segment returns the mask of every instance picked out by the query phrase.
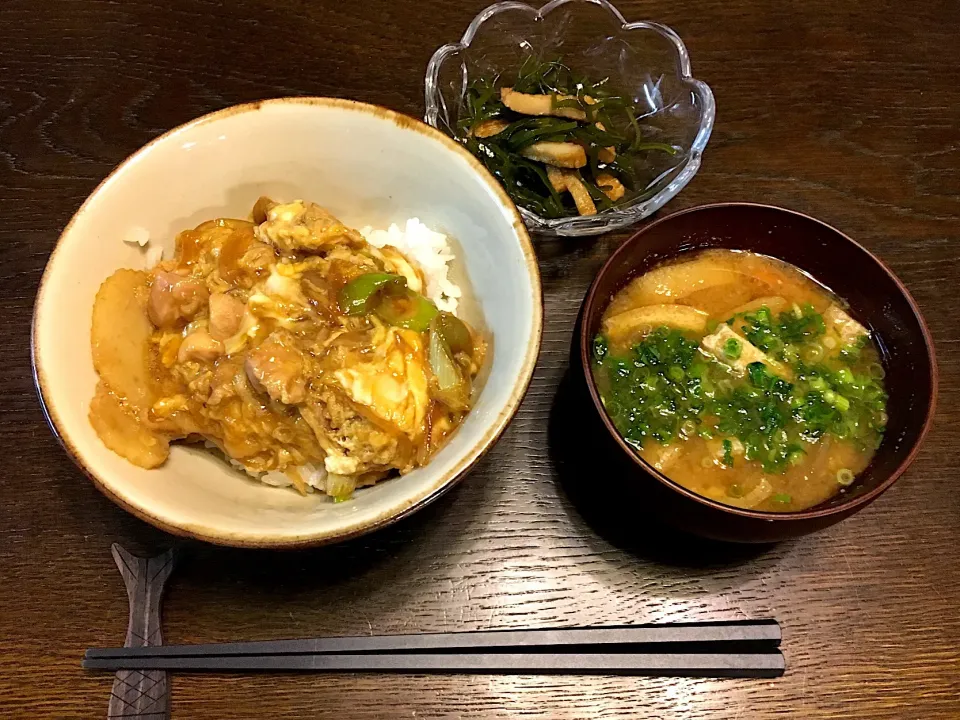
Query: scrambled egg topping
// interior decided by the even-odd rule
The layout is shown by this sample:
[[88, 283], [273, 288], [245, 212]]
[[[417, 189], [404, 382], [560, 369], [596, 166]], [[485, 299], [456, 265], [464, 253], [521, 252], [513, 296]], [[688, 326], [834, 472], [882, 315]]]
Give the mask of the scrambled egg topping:
[[[211, 442], [253, 475], [273, 470], [287, 473], [303, 491], [302, 468], [313, 466], [341, 476], [353, 476], [351, 487], [423, 465], [465, 417], [464, 383], [454, 388], [462, 399], [451, 400], [449, 359], [437, 379], [437, 330], [397, 320], [392, 324], [372, 311], [344, 311], [341, 293], [354, 279], [385, 273], [435, 315], [437, 310], [417, 295], [426, 285], [422, 271], [393, 247], [374, 248], [323, 208], [302, 200], [280, 205], [262, 198], [254, 208], [253, 221], [217, 219], [178, 235], [176, 256], [145, 272], [120, 270], [102, 285], [94, 308], [93, 351], [100, 382], [91, 410], [91, 421], [107, 446], [140, 467], [154, 467], [165, 462], [171, 440]], [[455, 369], [452, 378], [465, 380], [466, 393], [483, 360], [484, 341], [469, 329], [469, 343], [446, 347]]]

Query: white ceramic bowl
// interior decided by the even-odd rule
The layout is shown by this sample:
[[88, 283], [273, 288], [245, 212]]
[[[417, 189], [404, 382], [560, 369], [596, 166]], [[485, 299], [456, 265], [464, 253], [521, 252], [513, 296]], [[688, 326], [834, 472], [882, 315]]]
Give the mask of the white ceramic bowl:
[[[494, 442], [515, 413], [529, 383], [538, 354], [542, 319], [541, 288], [536, 260], [521, 218], [503, 190], [472, 156], [446, 136], [416, 120], [379, 107], [337, 99], [295, 97], [233, 107], [198, 119], [153, 141], [118, 167], [89, 197], [65, 229], [46, 267], [36, 302], [33, 332], [34, 375], [52, 428], [76, 462], [105, 494], [139, 517], [165, 530], [221, 544], [269, 547], [319, 544], [345, 539], [390, 523], [431, 501], [463, 476]], [[153, 242], [172, 250], [175, 233], [217, 216], [246, 217], [256, 199], [264, 194], [280, 200], [310, 199], [327, 207], [349, 225], [382, 227], [414, 217], [452, 237], [460, 250], [455, 264], [493, 341], [487, 377], [465, 422], [449, 443], [423, 468], [357, 492], [351, 500], [336, 505], [319, 493], [304, 498], [291, 490], [272, 488], [247, 479], [209, 452], [178, 445], [162, 468], [143, 471], [104, 447], [86, 417], [96, 382], [90, 347], [91, 315], [95, 294], [102, 281], [120, 267], [146, 267], [142, 250], [121, 241], [130, 228], [145, 227]]]

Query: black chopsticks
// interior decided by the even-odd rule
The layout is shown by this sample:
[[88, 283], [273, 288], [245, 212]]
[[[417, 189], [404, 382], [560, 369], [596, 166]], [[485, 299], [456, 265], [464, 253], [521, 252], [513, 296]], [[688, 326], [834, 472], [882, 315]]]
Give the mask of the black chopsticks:
[[559, 673], [702, 676], [707, 677], [776, 677], [784, 673], [783, 655], [778, 651], [782, 632], [774, 620], [531, 630], [509, 630], [455, 633], [349, 637], [130, 648], [89, 649], [85, 654], [83, 668], [108, 670], [139, 669], [246, 671], [517, 673]]
[[434, 673], [565, 674], [604, 674], [771, 678], [783, 675], [784, 663], [782, 653], [768, 653], [508, 653], [432, 653], [260, 655], [84, 659], [83, 666], [88, 669], [116, 670], [241, 671], [274, 671]]

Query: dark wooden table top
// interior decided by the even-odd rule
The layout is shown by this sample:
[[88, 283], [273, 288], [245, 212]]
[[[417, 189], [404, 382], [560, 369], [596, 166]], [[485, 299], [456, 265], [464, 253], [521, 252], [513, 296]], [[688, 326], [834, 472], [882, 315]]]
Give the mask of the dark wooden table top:
[[[942, 382], [936, 424], [916, 462], [895, 487], [866, 511], [818, 535], [770, 547], [730, 548], [645, 530], [633, 510], [603, 497], [602, 467], [564, 478], [568, 352], [576, 311], [594, 273], [624, 235], [539, 245], [546, 311], [543, 351], [528, 397], [508, 432], [469, 478], [440, 501], [388, 530], [333, 548], [276, 554], [187, 545], [166, 599], [165, 630], [168, 642], [773, 616], [782, 621], [788, 673], [776, 681], [564, 677], [174, 676], [173, 718], [775, 718], [960, 718], [960, 281], [960, 5], [954, 2], [709, 0], [697, 3], [622, 2], [624, 15], [667, 22], [687, 41], [696, 75], [711, 84], [718, 101], [718, 119], [700, 174], [665, 212], [711, 201], [750, 200], [780, 204], [812, 214], [848, 232], [887, 261], [915, 295], [937, 340]], [[113, 506], [76, 470], [48, 431], [32, 385], [28, 338], [34, 294], [47, 256], [73, 211], [115, 164], [148, 140], [187, 119], [231, 104], [280, 95], [334, 95], [373, 102], [421, 116], [423, 70], [435, 47], [457, 38], [484, 1], [386, 0], [352, 3], [291, 0], [44, 0], [5, 0], [0, 6], [0, 283], [0, 343], [10, 355], [0, 376], [0, 435], [5, 466], [0, 499], [0, 716], [104, 718], [112, 678], [79, 669], [83, 648], [122, 642], [128, 603], [108, 549], [115, 540], [140, 553], [161, 550], [172, 540]], [[586, 483], [609, 511], [570, 489], [569, 482]]]

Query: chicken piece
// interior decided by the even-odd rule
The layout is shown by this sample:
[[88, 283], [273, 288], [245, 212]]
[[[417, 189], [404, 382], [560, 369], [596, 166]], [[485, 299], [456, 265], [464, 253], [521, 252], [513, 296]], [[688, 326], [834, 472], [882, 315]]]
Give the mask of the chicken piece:
[[295, 346], [293, 336], [282, 330], [271, 334], [258, 346], [248, 353], [245, 365], [248, 378], [256, 388], [265, 392], [274, 400], [286, 404], [298, 404], [305, 400], [307, 387], [305, 360], [302, 354]]
[[266, 221], [269, 210], [277, 204], [270, 198], [266, 196], [260, 196], [252, 208], [251, 216], [255, 225], [259, 225]]
[[[700, 347], [701, 351], [727, 366], [738, 376], [742, 376], [746, 374], [748, 366], [755, 362], [761, 362], [775, 374], [786, 379], [790, 379], [791, 374], [788, 368], [768, 356], [751, 343], [738, 335], [726, 324], [722, 322], [714, 333], [703, 338]], [[728, 342], [731, 348], [735, 348], [740, 351], [727, 354]]]
[[622, 198], [625, 193], [625, 187], [616, 177], [608, 173], [601, 173], [596, 176], [596, 182], [598, 186], [611, 201], [616, 201]]
[[375, 415], [412, 439], [418, 438], [424, 431], [424, 422], [430, 403], [428, 377], [426, 373], [426, 359], [423, 344], [423, 336], [413, 331], [396, 328], [381, 328], [374, 339], [374, 351], [367, 353], [368, 361], [348, 364], [333, 373], [340, 387], [353, 402], [366, 408]]
[[224, 293], [216, 293], [210, 296], [209, 303], [210, 316], [209, 321], [209, 331], [211, 336], [217, 340], [224, 340], [236, 334], [240, 327], [246, 305], [234, 296]]
[[321, 251], [339, 244], [362, 244], [363, 240], [359, 233], [347, 227], [325, 209], [314, 203], [297, 200], [290, 203], [273, 205], [266, 212], [267, 220], [260, 224], [256, 231], [260, 240], [270, 243], [282, 251]]
[[[586, 112], [578, 107], [556, 107], [556, 103], [576, 99], [574, 96], [558, 94], [528, 94], [515, 91], [510, 87], [503, 87], [501, 91], [501, 100], [507, 107], [515, 112], [527, 115], [562, 117], [582, 121], [586, 120]], [[584, 103], [593, 104], [593, 99], [588, 96], [584, 96]]]
[[325, 257], [328, 262], [324, 275], [328, 281], [335, 286], [341, 286], [363, 274], [374, 272], [383, 272], [384, 268], [381, 251], [370, 244], [355, 248], [346, 247], [341, 245], [334, 248], [327, 253]]
[[197, 315], [207, 302], [209, 293], [203, 281], [192, 277], [186, 277], [170, 272], [158, 271], [153, 280], [147, 305], [148, 315], [152, 323], [159, 328], [172, 328], [181, 322], [188, 321]]
[[854, 345], [864, 336], [869, 336], [869, 331], [836, 304], [831, 304], [823, 314], [823, 318], [827, 325], [836, 331], [844, 345]]
[[230, 284], [249, 289], [260, 279], [268, 273], [269, 269], [277, 260], [274, 247], [255, 238], [255, 230], [249, 227], [235, 229], [221, 245], [217, 261], [221, 278]]
[[412, 469], [414, 456], [411, 444], [401, 435], [387, 431], [360, 414], [354, 405], [343, 394], [332, 388], [325, 388], [300, 407], [301, 416], [308, 422], [325, 454], [324, 465], [328, 472], [339, 475], [354, 475], [374, 470], [396, 468], [404, 472]]
[[480, 122], [471, 130], [470, 134], [475, 137], [480, 138], [486, 138], [494, 136], [502, 132], [511, 124], [505, 120], [499, 119], [491, 119]]
[[185, 338], [179, 348], [177, 359], [181, 363], [190, 361], [205, 362], [212, 362], [223, 353], [223, 344], [212, 337], [208, 331], [202, 328], [193, 331]]
[[229, 399], [239, 395], [238, 387], [249, 382], [249, 378], [245, 377], [245, 363], [238, 357], [227, 357], [219, 361], [214, 369], [210, 384], [211, 392], [205, 400], [205, 406], [214, 407]]
[[584, 167], [587, 163], [587, 158], [585, 150], [581, 145], [571, 142], [540, 141], [532, 144], [521, 150], [520, 154], [528, 159], [563, 168], [577, 168]]

